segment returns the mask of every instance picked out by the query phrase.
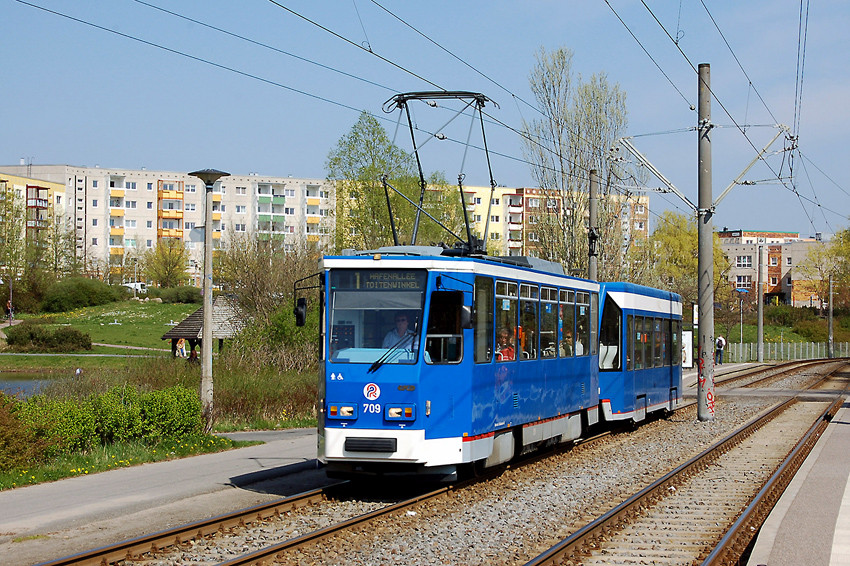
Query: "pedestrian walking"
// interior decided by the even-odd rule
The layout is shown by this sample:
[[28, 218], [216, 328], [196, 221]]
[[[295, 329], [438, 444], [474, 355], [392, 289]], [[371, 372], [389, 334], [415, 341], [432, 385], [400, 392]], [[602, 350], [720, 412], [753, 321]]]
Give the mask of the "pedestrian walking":
[[715, 354], [716, 363], [719, 365], [723, 363], [723, 353], [726, 343], [726, 341], [723, 336], [718, 336], [715, 345], [716, 349]]

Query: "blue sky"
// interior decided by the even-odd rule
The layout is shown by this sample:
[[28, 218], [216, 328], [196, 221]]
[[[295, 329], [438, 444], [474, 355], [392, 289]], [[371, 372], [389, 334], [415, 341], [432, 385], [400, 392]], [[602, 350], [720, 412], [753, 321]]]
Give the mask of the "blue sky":
[[[194, 23], [133, 0], [31, 0], [33, 4], [198, 58], [192, 59], [11, 0], [0, 0], [3, 27], [0, 62], [4, 77], [0, 163], [17, 164], [20, 158], [43, 163], [185, 171], [213, 167], [234, 173], [323, 178], [327, 155], [364, 109], [382, 118], [392, 137], [398, 114], [384, 114], [380, 106], [395, 93], [436, 89], [422, 78], [446, 89], [483, 92], [500, 106], [487, 108], [496, 119], [515, 128], [538, 115], [522, 101], [534, 102], [527, 81], [538, 49], [573, 49], [575, 70], [585, 78], [602, 71], [628, 94], [629, 129], [636, 145], [693, 203], [697, 201], [696, 125], [697, 77], [690, 64], [711, 63], [712, 87], [713, 183], [715, 197], [737, 176], [776, 131], [769, 127], [747, 127], [746, 138], [733, 123], [763, 126], [779, 122], [795, 128], [801, 155], [777, 154], [752, 169], [745, 179], [775, 181], [737, 187], [717, 206], [715, 227], [831, 233], [849, 226], [850, 186], [844, 173], [844, 134], [850, 129], [848, 64], [850, 5], [840, 0], [813, 2], [809, 11], [801, 98], [797, 81], [800, 2], [756, 0], [746, 2], [704, 1], [732, 49], [731, 53], [700, 0], [637, 3], [632, 0], [415, 2], [358, 0], [330, 2], [278, 1], [292, 12], [265, 0], [234, 2], [144, 0], [150, 4], [352, 75], [356, 79]], [[496, 182], [510, 186], [533, 186], [519, 136], [505, 127], [486, 125]], [[463, 146], [434, 140], [423, 165], [455, 180], [463, 158]], [[467, 185], [489, 183], [480, 152], [471, 151], [466, 161]], [[452, 115], [419, 106], [413, 111], [419, 126], [434, 131]], [[651, 211], [688, 210], [674, 196], [651, 193]], [[469, 122], [460, 117], [453, 125], [464, 140]], [[775, 174], [788, 175], [793, 164], [794, 183], [779, 184]], [[648, 56], [615, 15], [615, 10], [652, 57]], [[435, 45], [390, 15], [388, 11], [426, 35]], [[409, 149], [409, 135], [400, 130], [397, 141]], [[292, 13], [303, 16], [347, 39], [341, 39]]]

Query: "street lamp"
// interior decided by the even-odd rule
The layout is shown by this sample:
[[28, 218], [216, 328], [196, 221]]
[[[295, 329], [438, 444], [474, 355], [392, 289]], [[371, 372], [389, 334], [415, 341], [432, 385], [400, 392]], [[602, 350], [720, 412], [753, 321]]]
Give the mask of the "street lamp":
[[206, 191], [204, 233], [204, 273], [203, 296], [203, 320], [201, 348], [202, 367], [200, 392], [202, 407], [202, 411], [205, 421], [205, 432], [209, 432], [212, 427], [213, 411], [212, 342], [212, 311], [213, 307], [212, 278], [212, 193], [215, 182], [220, 178], [230, 174], [212, 169], [206, 169], [188, 173], [204, 182]]

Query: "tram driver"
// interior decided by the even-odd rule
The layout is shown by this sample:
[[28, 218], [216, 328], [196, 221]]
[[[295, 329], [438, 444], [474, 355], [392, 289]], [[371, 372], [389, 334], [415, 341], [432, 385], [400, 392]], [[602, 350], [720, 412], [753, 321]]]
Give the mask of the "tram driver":
[[396, 313], [394, 318], [395, 328], [391, 329], [384, 337], [382, 345], [383, 348], [395, 348], [415, 349], [417, 345], [414, 333], [409, 328], [409, 323], [407, 314], [401, 311]]

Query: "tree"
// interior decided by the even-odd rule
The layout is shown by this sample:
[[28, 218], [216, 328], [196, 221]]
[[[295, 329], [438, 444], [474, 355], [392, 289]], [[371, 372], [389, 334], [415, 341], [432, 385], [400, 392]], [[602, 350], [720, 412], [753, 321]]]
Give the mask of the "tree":
[[811, 287], [823, 301], [828, 301], [830, 275], [833, 279], [834, 301], [835, 305], [843, 305], [848, 303], [847, 289], [850, 284], [850, 229], [846, 229], [837, 233], [830, 242], [819, 242], [810, 247], [806, 257], [800, 265], [800, 270], [804, 277], [810, 281]]
[[7, 297], [13, 299], [13, 291], [14, 283], [22, 274], [25, 267], [26, 252], [25, 237], [25, 209], [21, 198], [16, 196], [14, 188], [6, 183], [1, 183], [0, 188], [0, 264], [3, 270], [2, 277], [4, 281], [5, 293], [1, 301], [4, 305]]
[[[698, 301], [698, 230], [696, 218], [666, 210], [660, 217], [655, 229], [647, 241], [636, 241], [629, 251], [628, 262], [638, 277], [633, 281], [646, 285], [669, 290], [682, 295], [683, 305], [689, 305]], [[727, 278], [730, 264], [720, 245], [719, 239], [715, 233], [713, 239], [713, 247], [715, 302], [721, 305], [721, 312], [729, 311], [732, 306], [732, 300], [736, 301]]]
[[[345, 248], [372, 249], [393, 243], [392, 233], [386, 195], [381, 179], [385, 174], [390, 185], [418, 204], [420, 189], [419, 177], [414, 159], [398, 146], [392, 143], [384, 129], [373, 116], [364, 111], [349, 132], [340, 138], [335, 148], [330, 151], [326, 164], [327, 178], [336, 184], [336, 219], [335, 246], [338, 251]], [[448, 185], [440, 173], [430, 175], [423, 208], [462, 238], [460, 196], [452, 197]], [[400, 243], [410, 243], [416, 208], [389, 188], [390, 201]], [[432, 243], [454, 239], [423, 214], [416, 243]]]
[[214, 278], [226, 291], [235, 294], [243, 310], [253, 318], [262, 321], [267, 321], [277, 312], [282, 310], [291, 315], [293, 283], [299, 279], [317, 272], [317, 250], [302, 246], [288, 252], [284, 251], [283, 241], [274, 239], [261, 240], [256, 234], [241, 233], [228, 239], [220, 251], [216, 262]]
[[561, 262], [569, 272], [586, 272], [588, 261], [587, 217], [589, 205], [589, 178], [591, 170], [596, 170], [599, 180], [598, 220], [600, 238], [597, 242], [599, 257], [599, 280], [614, 280], [628, 278], [623, 257], [631, 242], [630, 231], [624, 231], [624, 220], [628, 219], [630, 205], [628, 193], [617, 193], [615, 186], [635, 174], [623, 169], [622, 165], [608, 158], [608, 152], [627, 127], [626, 95], [617, 84], [611, 84], [604, 73], [594, 75], [586, 82], [572, 71], [573, 52], [563, 47], [549, 53], [541, 47], [529, 79], [542, 118], [524, 124], [524, 152], [539, 187], [560, 202], [560, 208], [541, 216], [534, 228], [541, 246], [550, 260]]
[[186, 267], [189, 255], [182, 240], [174, 238], [159, 239], [156, 246], [143, 253], [141, 257], [141, 268], [148, 278], [156, 282], [159, 286], [164, 288], [173, 287], [187, 283], [188, 275]]

